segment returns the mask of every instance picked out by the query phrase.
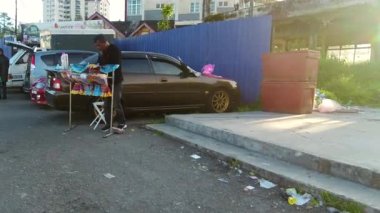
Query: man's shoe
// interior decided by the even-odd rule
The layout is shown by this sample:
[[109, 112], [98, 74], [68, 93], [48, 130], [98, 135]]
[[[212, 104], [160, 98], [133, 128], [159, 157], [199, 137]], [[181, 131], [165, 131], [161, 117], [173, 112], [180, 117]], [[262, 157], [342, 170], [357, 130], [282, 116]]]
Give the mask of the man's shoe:
[[109, 131], [110, 127], [109, 125], [106, 125], [100, 129], [105, 132]]
[[123, 129], [123, 130], [127, 128], [127, 124], [119, 124], [117, 127], [117, 128], [122, 129]]

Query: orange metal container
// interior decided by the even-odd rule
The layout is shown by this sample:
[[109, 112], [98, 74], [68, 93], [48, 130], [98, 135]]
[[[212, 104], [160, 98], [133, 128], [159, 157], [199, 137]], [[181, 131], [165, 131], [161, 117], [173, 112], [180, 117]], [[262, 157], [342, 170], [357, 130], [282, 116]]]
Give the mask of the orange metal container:
[[315, 83], [295, 82], [263, 82], [261, 88], [261, 98], [263, 111], [284, 113], [297, 114], [306, 114], [311, 113], [313, 109], [314, 95], [316, 85]]
[[316, 83], [318, 74], [320, 53], [317, 51], [297, 51], [293, 52], [275, 53], [263, 54], [263, 81], [268, 82], [311, 82]]

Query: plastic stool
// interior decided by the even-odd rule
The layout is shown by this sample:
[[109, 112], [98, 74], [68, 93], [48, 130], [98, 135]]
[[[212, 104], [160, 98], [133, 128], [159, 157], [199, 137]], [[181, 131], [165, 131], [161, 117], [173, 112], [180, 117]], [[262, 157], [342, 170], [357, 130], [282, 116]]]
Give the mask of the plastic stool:
[[94, 120], [91, 122], [90, 127], [95, 124], [94, 128], [92, 129], [96, 130], [97, 127], [102, 120], [106, 125], [106, 121], [104, 115], [104, 102], [102, 101], [98, 101], [100, 102], [93, 102], [93, 108], [94, 106], [96, 116]]

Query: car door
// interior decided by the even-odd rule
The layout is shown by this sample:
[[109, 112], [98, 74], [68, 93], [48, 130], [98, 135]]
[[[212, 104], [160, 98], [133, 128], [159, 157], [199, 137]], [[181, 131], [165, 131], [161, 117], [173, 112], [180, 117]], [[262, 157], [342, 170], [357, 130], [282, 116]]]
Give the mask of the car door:
[[152, 70], [150, 62], [145, 54], [135, 55], [124, 55], [122, 59], [122, 70], [124, 78], [123, 85], [123, 101], [129, 110], [141, 110], [150, 108], [155, 107], [155, 87], [157, 80]]
[[25, 73], [27, 68], [27, 63], [29, 55], [33, 52], [33, 49], [23, 44], [18, 42], [6, 41], [5, 44], [12, 47], [12, 48], [16, 48], [19, 50], [18, 51], [15, 55], [11, 57], [10, 61], [8, 75], [9, 73], [9, 78], [7, 84], [8, 87], [22, 87], [24, 82]]
[[195, 107], [203, 104], [202, 102], [203, 98], [202, 89], [202, 85], [194, 75], [189, 74], [185, 67], [183, 67], [177, 62], [170, 60], [167, 58], [156, 56], [151, 56], [151, 61], [154, 72], [157, 78], [158, 82], [156, 90], [156, 98], [158, 99], [159, 105], [164, 107], [171, 108]]
[[25, 51], [24, 52], [21, 57], [20, 57], [11, 64], [10, 63], [9, 72], [9, 79], [8, 79], [12, 87], [21, 87], [23, 86], [25, 74], [27, 69], [28, 59], [28, 58], [31, 53], [32, 52]]

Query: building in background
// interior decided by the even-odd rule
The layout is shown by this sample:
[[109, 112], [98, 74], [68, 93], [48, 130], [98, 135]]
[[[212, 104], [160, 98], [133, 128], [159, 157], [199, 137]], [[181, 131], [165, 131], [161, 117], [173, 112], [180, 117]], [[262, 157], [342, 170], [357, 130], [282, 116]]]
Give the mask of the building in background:
[[[174, 4], [175, 16], [173, 17], [176, 26], [196, 24], [202, 22], [202, 12], [203, 8], [202, 6], [203, 0], [125, 0], [125, 20], [128, 21], [160, 20], [162, 19], [161, 10], [165, 4]], [[219, 13], [223, 12], [232, 11], [235, 9], [235, 4], [239, 1], [235, 0], [213, 0], [211, 3], [211, 14]]]
[[74, 21], [83, 21], [96, 12], [97, 12], [107, 17], [109, 16], [109, 8], [110, 4], [108, 0], [43, 0], [43, 22], [51, 22]]
[[97, 12], [108, 19], [109, 19], [109, 11], [110, 5], [109, 0], [86, 0], [85, 3], [85, 15], [86, 19], [90, 17], [92, 15]]
[[43, 22], [50, 22], [73, 21], [77, 21], [84, 20], [85, 16], [85, 0], [43, 0]]

